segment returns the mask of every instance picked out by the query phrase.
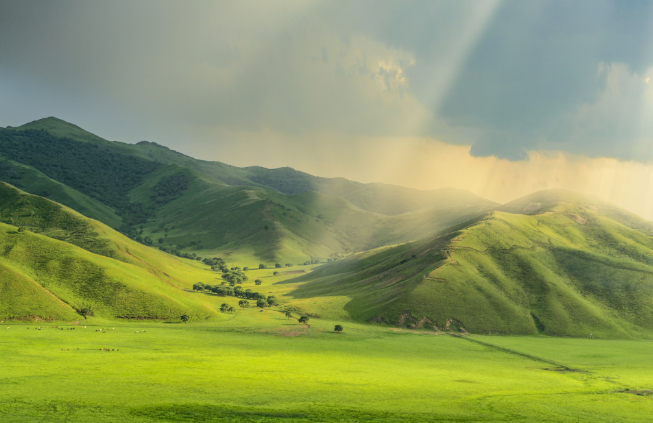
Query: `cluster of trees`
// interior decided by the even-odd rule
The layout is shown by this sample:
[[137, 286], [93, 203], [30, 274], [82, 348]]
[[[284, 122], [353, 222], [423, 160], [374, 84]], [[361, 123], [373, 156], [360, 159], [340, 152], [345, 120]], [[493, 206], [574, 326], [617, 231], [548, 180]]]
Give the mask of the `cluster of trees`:
[[233, 307], [228, 304], [224, 303], [223, 303], [220, 308], [220, 311], [223, 313], [232, 313], [236, 310]]
[[[259, 269], [267, 269], [267, 265], [266, 265], [262, 263], [260, 264], [259, 265]], [[284, 267], [283, 265], [279, 263], [275, 263], [275, 268], [282, 268]], [[293, 264], [289, 263], [286, 263], [285, 266], [286, 267], [293, 267]]]
[[227, 270], [223, 271], [222, 278], [226, 280], [231, 286], [235, 286], [237, 284], [242, 284], [242, 282], [250, 280], [243, 272], [239, 270]]
[[182, 252], [176, 249], [168, 248], [163, 246], [159, 246], [160, 250], [172, 255], [174, 255], [178, 257], [185, 258], [193, 260], [201, 261], [204, 259], [203, 258], [199, 256], [198, 257], [196, 253], [188, 253]]
[[270, 306], [270, 307], [278, 305], [278, 300], [274, 295], [270, 296], [257, 292], [255, 292], [250, 289], [243, 290], [243, 288], [239, 286], [231, 287], [220, 285], [210, 285], [199, 282], [193, 285], [193, 290], [198, 291], [208, 291], [223, 296], [232, 296], [245, 299], [238, 304], [242, 307], [249, 307], [249, 300], [257, 301], [256, 302], [257, 307], [262, 308]]
[[188, 188], [189, 183], [192, 181], [192, 177], [185, 172], [181, 171], [173, 175], [161, 179], [152, 189], [153, 193], [150, 198], [157, 206], [164, 205], [180, 197], [184, 191]]
[[316, 259], [308, 261], [306, 261], [304, 263], [304, 265], [319, 264], [320, 262], [320, 260]]
[[18, 188], [23, 188], [23, 184], [19, 181], [22, 179], [22, 175], [21, 175], [16, 167], [10, 163], [6, 162], [0, 162], [0, 181], [7, 182], [14, 186]]
[[214, 257], [212, 258], [205, 258], [201, 261], [205, 264], [211, 267], [212, 270], [218, 270], [227, 269], [225, 262], [222, 258]]

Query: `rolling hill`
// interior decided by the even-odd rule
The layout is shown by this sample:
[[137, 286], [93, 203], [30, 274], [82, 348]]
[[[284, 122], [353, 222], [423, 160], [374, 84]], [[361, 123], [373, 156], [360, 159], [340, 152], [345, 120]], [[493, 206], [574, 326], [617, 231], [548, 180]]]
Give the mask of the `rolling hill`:
[[195, 295], [191, 288], [197, 280], [208, 282], [216, 278], [207, 267], [195, 260], [180, 259], [137, 243], [103, 224], [87, 218], [72, 210], [44, 198], [25, 193], [5, 183], [0, 184], [0, 318], [50, 320], [72, 320], [89, 311], [95, 316], [106, 318], [177, 319], [184, 313], [199, 318], [218, 316], [219, 298]]
[[649, 223], [602, 201], [561, 190], [539, 192], [504, 206], [504, 211], [495, 211], [427, 239], [366, 252], [320, 267], [310, 274], [289, 282], [298, 284], [290, 297], [326, 316], [335, 311], [320, 307], [320, 301], [328, 302], [336, 298], [346, 298], [344, 309], [351, 319], [395, 324], [399, 326], [462, 330], [475, 333], [508, 334], [543, 334], [561, 336], [626, 337], [649, 332], [653, 327], [653, 238], [637, 228], [649, 228]]
[[495, 204], [465, 191], [450, 189], [422, 191], [382, 184], [362, 184], [339, 178], [320, 178], [290, 169], [238, 168], [221, 163], [196, 160], [153, 143], [143, 142], [133, 145], [105, 140], [78, 127], [55, 118], [47, 118], [15, 128], [0, 129], [0, 154], [3, 160], [0, 169], [0, 179], [38, 195], [46, 195], [139, 241], [178, 254], [226, 255], [234, 253], [264, 262], [287, 261], [298, 263], [319, 258], [323, 259], [420, 238], [493, 209]]

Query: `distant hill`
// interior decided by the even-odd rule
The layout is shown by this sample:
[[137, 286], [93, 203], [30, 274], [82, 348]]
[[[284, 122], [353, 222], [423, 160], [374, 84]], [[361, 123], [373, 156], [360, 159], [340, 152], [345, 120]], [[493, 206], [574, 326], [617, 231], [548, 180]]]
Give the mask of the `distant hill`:
[[488, 334], [543, 334], [558, 336], [626, 337], [647, 333], [653, 328], [653, 238], [639, 228], [647, 228], [649, 223], [611, 205], [592, 198], [560, 190], [551, 190], [536, 193], [503, 206], [504, 211], [492, 212], [428, 239], [362, 253], [321, 267], [311, 274], [293, 281], [300, 284], [291, 295], [294, 299], [312, 298], [308, 304], [317, 304], [330, 298], [350, 297], [345, 308], [352, 319], [388, 323], [401, 326], [461, 330]]
[[105, 140], [76, 126], [55, 118], [46, 118], [16, 128], [0, 129], [0, 155], [7, 170], [0, 169], [0, 179], [38, 195], [46, 195], [88, 216], [99, 220], [139, 241], [174, 253], [222, 255], [234, 252], [262, 261], [290, 260], [295, 262], [341, 255], [420, 238], [493, 209], [497, 205], [463, 190], [447, 189], [423, 191], [382, 184], [363, 184], [339, 178], [320, 178], [290, 169], [238, 168], [221, 163], [197, 160], [153, 143], [143, 142], [133, 145]]

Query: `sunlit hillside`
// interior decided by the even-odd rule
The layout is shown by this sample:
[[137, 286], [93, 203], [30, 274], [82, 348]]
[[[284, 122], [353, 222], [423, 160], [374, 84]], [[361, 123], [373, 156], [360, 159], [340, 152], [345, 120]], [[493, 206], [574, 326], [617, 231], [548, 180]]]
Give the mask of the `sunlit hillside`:
[[626, 214], [627, 220], [618, 220], [615, 206], [605, 206], [590, 199], [574, 196], [581, 204], [568, 202], [546, 203], [553, 193], [544, 191], [529, 198], [523, 202], [548, 204], [542, 211], [526, 210], [530, 214], [494, 212], [452, 229], [443, 235], [390, 248], [371, 251], [322, 267], [298, 280], [301, 284], [288, 295], [319, 307], [319, 298], [346, 297], [344, 309], [355, 320], [443, 330], [453, 328], [473, 333], [510, 334], [534, 334], [612, 337], [627, 337], [653, 330], [653, 241], [649, 235], [631, 227], [647, 226], [645, 221], [636, 222], [633, 216]]

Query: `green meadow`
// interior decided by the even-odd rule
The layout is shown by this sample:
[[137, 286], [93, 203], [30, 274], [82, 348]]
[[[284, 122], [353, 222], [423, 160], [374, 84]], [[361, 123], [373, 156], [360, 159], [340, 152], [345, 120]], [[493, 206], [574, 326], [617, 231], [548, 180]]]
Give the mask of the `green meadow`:
[[226, 321], [182, 324], [103, 321], [91, 318], [78, 324], [40, 325], [36, 323], [3, 325], [0, 332], [0, 414], [2, 422], [93, 422], [210, 421], [262, 422], [267, 421], [309, 422], [339, 421], [364, 422], [381, 421], [408, 422], [441, 421], [515, 421], [590, 422], [649, 421], [653, 411], [653, 343], [648, 341], [580, 339], [547, 337], [456, 336], [348, 323], [342, 333], [333, 332], [334, 321], [311, 319], [308, 327], [273, 310], [240, 309]]

